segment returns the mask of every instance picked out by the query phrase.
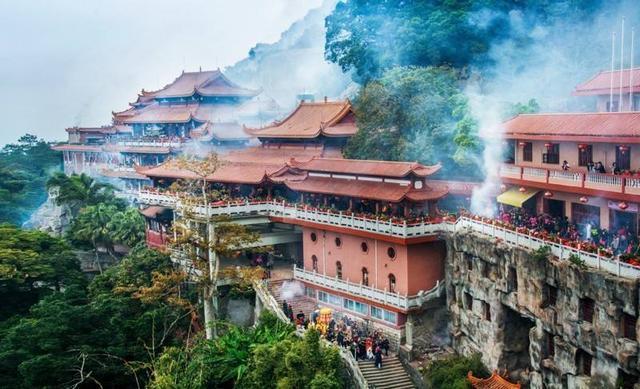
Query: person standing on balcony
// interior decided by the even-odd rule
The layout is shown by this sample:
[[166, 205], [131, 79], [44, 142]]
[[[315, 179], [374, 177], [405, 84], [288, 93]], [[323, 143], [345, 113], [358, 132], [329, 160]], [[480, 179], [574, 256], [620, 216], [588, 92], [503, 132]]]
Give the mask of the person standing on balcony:
[[612, 173], [616, 175], [619, 175], [621, 172], [620, 168], [617, 166], [616, 162], [613, 162], [612, 165]]
[[589, 172], [593, 172], [594, 170], [594, 163], [591, 161], [590, 160], [587, 164], [587, 171]]
[[566, 160], [564, 160], [562, 164], [562, 170], [567, 171], [570, 169], [570, 166]]
[[600, 161], [599, 160], [596, 164], [596, 171], [599, 173], [606, 173], [606, 170], [602, 162]]

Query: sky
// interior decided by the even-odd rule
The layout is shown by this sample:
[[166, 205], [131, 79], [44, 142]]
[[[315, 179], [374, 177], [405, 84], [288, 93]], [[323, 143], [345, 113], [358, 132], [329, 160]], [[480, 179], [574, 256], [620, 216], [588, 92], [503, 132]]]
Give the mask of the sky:
[[310, 10], [321, 5], [322, 0], [59, 0], [0, 0], [0, 113], [3, 120], [0, 129], [0, 145], [12, 142], [27, 132], [49, 140], [66, 140], [65, 128], [75, 126], [96, 126], [110, 124], [111, 112], [126, 109], [142, 88], [149, 90], [157, 89], [173, 81], [184, 70], [193, 71], [228, 67], [245, 56], [257, 42], [271, 43], [277, 41], [281, 33]]

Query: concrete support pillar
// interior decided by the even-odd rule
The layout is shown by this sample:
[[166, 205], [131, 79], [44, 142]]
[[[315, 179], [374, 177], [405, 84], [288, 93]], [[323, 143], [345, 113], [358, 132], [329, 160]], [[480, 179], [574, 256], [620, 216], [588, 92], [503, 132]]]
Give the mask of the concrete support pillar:
[[410, 351], [412, 350], [413, 344], [413, 323], [412, 316], [408, 314], [407, 319], [407, 320], [405, 324], [405, 344], [404, 346]]
[[256, 294], [255, 300], [254, 315], [254, 325], [257, 325], [260, 316], [263, 309], [263, 305], [262, 301], [257, 293]]

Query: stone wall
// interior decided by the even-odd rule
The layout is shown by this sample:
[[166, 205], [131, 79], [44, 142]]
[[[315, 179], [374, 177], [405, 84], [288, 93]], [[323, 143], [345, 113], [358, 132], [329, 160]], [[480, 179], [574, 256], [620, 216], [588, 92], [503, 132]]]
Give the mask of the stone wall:
[[450, 328], [454, 350], [465, 355], [480, 351], [484, 362], [491, 371], [495, 369], [532, 388], [576, 388], [613, 387], [622, 380], [636, 382], [640, 373], [638, 358], [638, 282], [617, 277], [592, 269], [582, 269], [577, 265], [551, 258], [541, 258], [533, 253], [511, 247], [498, 240], [492, 240], [467, 232], [454, 234], [447, 238], [446, 282], [447, 290], [447, 305], [451, 318]]

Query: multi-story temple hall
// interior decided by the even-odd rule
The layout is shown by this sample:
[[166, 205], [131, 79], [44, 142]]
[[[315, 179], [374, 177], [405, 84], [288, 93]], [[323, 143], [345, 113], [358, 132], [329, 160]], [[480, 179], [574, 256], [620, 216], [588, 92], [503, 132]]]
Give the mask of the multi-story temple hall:
[[258, 90], [245, 89], [230, 80], [219, 70], [210, 71], [184, 72], [171, 83], [156, 91], [142, 91], [126, 111], [113, 112], [112, 125], [94, 128], [71, 127], [67, 129], [69, 143], [53, 147], [63, 152], [65, 173], [84, 172], [107, 178], [120, 179], [128, 188], [137, 189], [149, 183], [144, 177], [134, 172], [133, 165], [143, 166], [156, 165], [170, 157], [186, 151], [204, 153], [208, 151], [241, 147], [249, 143], [251, 136], [245, 131], [244, 126], [259, 126], [270, 121], [278, 114], [279, 108], [276, 102]]

